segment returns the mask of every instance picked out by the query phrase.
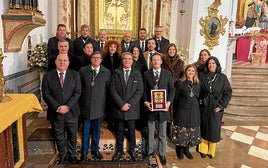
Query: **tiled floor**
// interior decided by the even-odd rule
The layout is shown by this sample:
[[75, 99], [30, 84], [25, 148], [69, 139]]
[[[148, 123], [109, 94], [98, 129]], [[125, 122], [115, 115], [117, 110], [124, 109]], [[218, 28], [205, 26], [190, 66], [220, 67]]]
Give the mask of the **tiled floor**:
[[[182, 160], [178, 160], [174, 151], [174, 145], [168, 141], [167, 154], [167, 165], [164, 167], [171, 168], [241, 168], [257, 168], [268, 167], [268, 121], [241, 121], [226, 119], [224, 118], [225, 124], [222, 128], [222, 132], [221, 137], [222, 139], [218, 145], [216, 157], [212, 159], [207, 158], [203, 159], [200, 156], [195, 150], [195, 148], [191, 148], [191, 151], [195, 159], [191, 160], [185, 158]], [[54, 153], [53, 146], [50, 142], [36, 142], [28, 142], [29, 150], [29, 162], [33, 163], [36, 168], [44, 168], [49, 166], [49, 162], [52, 158]], [[41, 127], [45, 127], [49, 126], [48, 122], [43, 118], [39, 118], [35, 119], [30, 119], [27, 121], [28, 125], [28, 136], [32, 133], [35, 128]], [[110, 165], [104, 167], [119, 167]], [[81, 167], [81, 165], [77, 165], [77, 167]], [[100, 168], [104, 166], [99, 165]], [[75, 165], [70, 167], [76, 167]]]

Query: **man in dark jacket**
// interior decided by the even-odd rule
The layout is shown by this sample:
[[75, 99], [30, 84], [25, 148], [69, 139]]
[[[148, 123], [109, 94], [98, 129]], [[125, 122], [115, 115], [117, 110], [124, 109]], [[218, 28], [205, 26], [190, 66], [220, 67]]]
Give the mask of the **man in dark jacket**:
[[79, 103], [81, 109], [82, 117], [84, 120], [83, 134], [82, 151], [82, 159], [83, 163], [88, 161], [87, 153], [89, 148], [89, 140], [90, 130], [92, 130], [91, 151], [91, 155], [95, 158], [99, 160], [103, 158], [99, 151], [100, 129], [102, 117], [104, 113], [106, 101], [105, 101], [109, 86], [111, 74], [110, 71], [101, 65], [102, 59], [101, 52], [97, 51], [92, 54], [91, 58], [91, 64], [87, 66], [82, 67], [79, 72], [81, 77], [82, 92]]
[[[66, 25], [62, 24], [58, 24], [57, 29], [56, 36], [54, 37], [49, 38], [47, 47], [48, 59], [48, 65], [47, 70], [49, 71], [56, 68], [55, 63], [56, 58], [59, 54], [63, 54], [60, 47], [63, 47], [67, 49], [67, 51], [64, 51], [64, 54], [68, 53], [68, 55], [70, 63], [69, 68], [72, 68], [74, 55], [73, 50], [73, 43], [71, 39], [67, 37]], [[64, 46], [59, 46], [59, 41], [64, 41], [68, 42], [68, 45], [64, 44]]]
[[81, 92], [81, 83], [80, 78], [78, 72], [68, 69], [69, 63], [69, 59], [67, 54], [59, 54], [55, 60], [56, 68], [46, 73], [43, 78], [42, 85], [42, 92], [44, 100], [48, 106], [47, 113], [47, 119], [50, 121], [53, 132], [59, 153], [59, 163], [62, 163], [68, 158], [70, 162], [75, 163], [77, 162], [76, 153], [76, 142], [77, 138], [76, 136], [78, 128], [78, 117], [80, 113], [80, 110], [78, 102]]
[[124, 128], [125, 123], [128, 130], [129, 153], [133, 161], [137, 161], [137, 156], [134, 150], [136, 146], [135, 128], [135, 124], [136, 120], [140, 118], [140, 99], [143, 93], [143, 81], [140, 72], [136, 70], [131, 68], [133, 61], [133, 56], [130, 52], [126, 52], [122, 54], [122, 67], [115, 70], [111, 80], [110, 93], [113, 99], [114, 103], [112, 111], [112, 117], [117, 120], [116, 139], [117, 139], [116, 144], [116, 152], [111, 160], [115, 161], [119, 161], [123, 154]]
[[[143, 97], [144, 99], [144, 105], [148, 108], [147, 115], [147, 120], [149, 135], [149, 149], [147, 157], [154, 156], [154, 147], [155, 143], [154, 138], [155, 127], [158, 123], [158, 152], [160, 156], [160, 160], [162, 165], [166, 165], [166, 133], [167, 121], [169, 117], [169, 113], [168, 110], [170, 105], [173, 100], [175, 93], [174, 85], [173, 80], [171, 73], [167, 70], [161, 68], [162, 60], [162, 54], [157, 52], [152, 55], [151, 60], [153, 67], [149, 70], [144, 73], [144, 93]], [[153, 110], [152, 107], [153, 107], [151, 95], [151, 91], [157, 89], [166, 89], [166, 102], [164, 110]]]

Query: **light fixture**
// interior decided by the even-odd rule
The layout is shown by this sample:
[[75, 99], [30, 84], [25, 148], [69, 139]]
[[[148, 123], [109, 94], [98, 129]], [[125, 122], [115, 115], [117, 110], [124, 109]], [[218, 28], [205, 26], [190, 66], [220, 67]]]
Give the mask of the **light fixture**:
[[181, 15], [182, 16], [183, 16], [185, 12], [186, 12], [184, 8], [185, 0], [181, 0], [181, 8], [179, 12]]

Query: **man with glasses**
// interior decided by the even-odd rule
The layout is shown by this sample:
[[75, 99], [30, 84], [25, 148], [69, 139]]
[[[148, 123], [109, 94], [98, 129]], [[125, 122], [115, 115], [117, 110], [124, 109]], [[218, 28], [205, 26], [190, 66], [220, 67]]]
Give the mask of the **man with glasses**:
[[[110, 80], [111, 74], [109, 70], [104, 67], [101, 63], [102, 61], [102, 57], [101, 52], [97, 51], [92, 54], [90, 58], [91, 60], [91, 64], [86, 66], [82, 67], [79, 72], [81, 79], [81, 84], [82, 90], [80, 99], [79, 103], [81, 110], [81, 115], [84, 120], [83, 125], [82, 153], [81, 162], [89, 162], [88, 156], [88, 151], [90, 146], [91, 150], [91, 154], [93, 158], [100, 161], [103, 157], [99, 151], [100, 130], [102, 117], [105, 111], [106, 97], [109, 87]], [[91, 145], [89, 145], [89, 139], [91, 133], [92, 135]], [[90, 133], [91, 129], [94, 132]]]
[[158, 25], [156, 26], [155, 27], [155, 36], [154, 38], [156, 42], [156, 51], [161, 53], [164, 54], [166, 53], [166, 50], [170, 42], [169, 40], [163, 37], [163, 27], [159, 25]]

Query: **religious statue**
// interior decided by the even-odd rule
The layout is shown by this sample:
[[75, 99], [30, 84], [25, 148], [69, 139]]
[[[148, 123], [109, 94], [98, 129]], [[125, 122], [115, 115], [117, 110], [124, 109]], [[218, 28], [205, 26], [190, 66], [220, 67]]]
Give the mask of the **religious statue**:
[[17, 9], [32, 10], [39, 12], [38, 0], [9, 0], [9, 8], [12, 9]]

